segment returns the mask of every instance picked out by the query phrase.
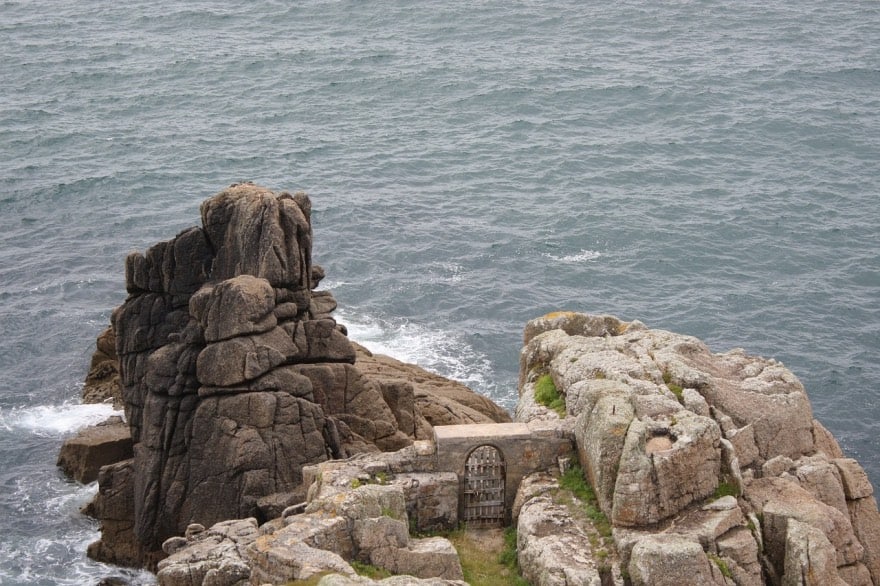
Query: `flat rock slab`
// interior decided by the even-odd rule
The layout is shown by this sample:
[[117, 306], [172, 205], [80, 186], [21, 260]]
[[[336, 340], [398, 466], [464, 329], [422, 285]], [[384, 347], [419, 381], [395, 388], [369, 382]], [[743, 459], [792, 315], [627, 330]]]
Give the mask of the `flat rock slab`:
[[66, 440], [60, 451], [57, 464], [67, 476], [79, 482], [87, 484], [97, 480], [100, 467], [132, 458], [132, 441], [129, 427], [119, 418], [114, 418], [105, 423], [83, 429], [75, 436]]

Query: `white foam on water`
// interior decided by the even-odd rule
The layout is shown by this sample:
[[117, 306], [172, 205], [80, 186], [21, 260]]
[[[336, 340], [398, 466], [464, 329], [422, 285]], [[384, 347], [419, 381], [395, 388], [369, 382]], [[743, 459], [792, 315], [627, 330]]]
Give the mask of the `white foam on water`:
[[122, 416], [123, 412], [114, 409], [112, 405], [106, 404], [87, 404], [66, 403], [59, 405], [45, 405], [30, 407], [19, 407], [8, 409], [0, 409], [0, 427], [9, 431], [20, 430], [25, 430], [40, 436], [54, 436], [68, 434], [85, 427], [99, 423], [114, 415]]
[[493, 379], [491, 365], [487, 358], [476, 351], [460, 337], [450, 332], [432, 330], [422, 325], [405, 320], [391, 320], [337, 310], [334, 315], [338, 321], [346, 326], [350, 338], [375, 353], [384, 354], [405, 362], [416, 364], [428, 370], [462, 383], [476, 391], [491, 396], [490, 384]]
[[23, 529], [14, 540], [0, 541], [0, 584], [50, 584], [75, 586], [95, 583], [102, 577], [119, 576], [132, 586], [155, 584], [155, 576], [146, 571], [121, 568], [95, 562], [85, 555], [88, 545], [100, 538], [97, 523], [83, 516], [80, 509], [95, 497], [98, 484], [80, 485], [64, 481], [54, 475], [46, 475], [35, 469], [31, 474], [16, 479], [10, 500], [17, 504], [12, 508], [23, 518], [44, 517], [46, 522], [39, 536]]
[[571, 263], [580, 263], [594, 260], [602, 256], [600, 252], [592, 250], [584, 249], [577, 253], [565, 255], [557, 255], [549, 253], [543, 255], [558, 262]]
[[147, 571], [124, 568], [98, 563], [86, 557], [85, 553], [88, 545], [97, 540], [100, 535], [96, 530], [77, 528], [57, 538], [37, 537], [22, 539], [13, 544], [0, 546], [0, 584], [48, 584], [77, 586], [96, 583], [103, 577], [119, 577], [132, 586], [156, 584], [156, 577]]

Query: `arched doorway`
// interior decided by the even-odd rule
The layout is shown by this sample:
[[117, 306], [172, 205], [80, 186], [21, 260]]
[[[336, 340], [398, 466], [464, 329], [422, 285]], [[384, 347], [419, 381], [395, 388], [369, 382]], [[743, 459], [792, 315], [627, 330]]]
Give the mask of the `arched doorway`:
[[505, 465], [503, 456], [498, 449], [490, 445], [483, 445], [474, 449], [467, 458], [465, 466], [464, 499], [464, 522], [471, 526], [488, 527], [503, 526], [505, 518]]

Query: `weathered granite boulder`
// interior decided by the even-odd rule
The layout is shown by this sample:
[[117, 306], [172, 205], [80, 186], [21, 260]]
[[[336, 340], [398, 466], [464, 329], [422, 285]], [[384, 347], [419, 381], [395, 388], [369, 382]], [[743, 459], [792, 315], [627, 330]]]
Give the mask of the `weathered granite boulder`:
[[855, 536], [849, 515], [821, 502], [794, 481], [781, 478], [761, 478], [752, 482], [746, 496], [753, 508], [764, 518], [762, 523], [764, 550], [773, 571], [780, 577], [785, 576], [787, 551], [798, 546], [790, 535], [812, 539], [814, 549], [818, 542], [802, 530], [793, 534], [788, 530], [793, 521], [813, 527], [821, 532], [835, 554], [834, 568], [862, 562], [864, 558], [864, 549]]
[[[462, 422], [507, 417], [498, 407], [462, 386], [360, 349], [364, 371], [355, 365], [358, 352], [331, 315], [337, 304], [329, 292], [314, 291], [325, 272], [312, 262], [311, 202], [305, 194], [276, 193], [252, 184], [235, 184], [201, 204], [202, 225], [126, 258], [127, 301], [113, 312], [112, 327], [100, 335], [86, 387], [89, 400], [118, 400], [124, 407], [128, 433], [117, 433], [126, 450], [119, 451], [111, 440], [102, 440], [101, 449], [82, 447], [103, 431], [90, 430], [65, 444], [60, 463], [86, 481], [96, 475], [98, 466], [132, 458], [124, 468], [104, 476], [113, 488], [102, 486], [93, 512], [102, 522], [104, 538], [89, 551], [100, 560], [133, 565], [162, 558], [161, 544], [193, 524], [210, 526], [223, 520], [277, 513], [292, 495], [304, 493], [302, 469], [305, 465], [377, 450], [398, 450], [430, 435], [429, 413], [442, 403], [449, 421]], [[113, 495], [125, 493], [131, 501], [126, 512], [120, 514]]]
[[718, 567], [711, 562], [702, 547], [693, 541], [675, 535], [648, 536], [638, 542], [633, 548], [628, 567], [628, 572], [633, 586], [679, 586], [683, 584], [716, 585], [721, 586], [729, 584]]
[[96, 349], [92, 356], [89, 370], [84, 383], [83, 398], [83, 403], [110, 403], [120, 410], [123, 405], [115, 344], [115, 336], [111, 327], [106, 327], [98, 336], [96, 340]]
[[246, 548], [257, 539], [259, 533], [256, 519], [250, 518], [221, 522], [216, 524], [207, 530], [201, 525], [192, 525], [187, 528], [185, 537], [171, 538], [163, 544], [164, 552], [172, 556], [158, 563], [157, 582], [163, 586], [200, 586], [205, 583], [220, 586], [232, 586], [247, 581], [251, 570], [245, 554]]
[[720, 474], [720, 431], [713, 420], [681, 410], [670, 419], [634, 419], [630, 424], [621, 454], [614, 488], [610, 519], [617, 525], [626, 526], [650, 525], [676, 514], [692, 503], [710, 497], [718, 486]]
[[[580, 463], [596, 495], [596, 504], [613, 523], [615, 545], [632, 584], [822, 584], [879, 584], [878, 551], [880, 523], [870, 481], [858, 463], [845, 457], [833, 437], [814, 419], [804, 388], [794, 375], [778, 362], [748, 355], [740, 349], [716, 355], [696, 338], [648, 328], [640, 322], [624, 322], [612, 317], [560, 312], [535, 319], [526, 326], [521, 356], [519, 421], [574, 421]], [[536, 386], [549, 376], [566, 409], [562, 417], [536, 400]], [[543, 564], [553, 556], [540, 556]]]
[[150, 550], [146, 550], [132, 537], [134, 528], [134, 470], [133, 459], [101, 467], [98, 479], [98, 492], [94, 500], [84, 508], [84, 513], [101, 521], [102, 539], [90, 544], [87, 551], [89, 558], [111, 560], [118, 565], [152, 567], [165, 554]]
[[120, 417], [113, 417], [97, 425], [85, 428], [64, 443], [59, 453], [57, 464], [66, 475], [81, 483], [87, 484], [97, 480], [100, 468], [132, 457], [132, 443], [128, 426]]

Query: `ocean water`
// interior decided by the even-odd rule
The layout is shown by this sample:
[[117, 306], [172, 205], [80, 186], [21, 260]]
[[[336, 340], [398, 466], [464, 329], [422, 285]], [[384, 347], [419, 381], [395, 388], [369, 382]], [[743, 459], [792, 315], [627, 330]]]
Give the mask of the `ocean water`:
[[875, 438], [880, 428], [880, 8], [876, 0], [614, 2], [529, 0], [426, 3], [348, 0], [88, 3], [75, 0], [0, 0], [0, 543], [0, 584], [90, 584], [110, 575], [150, 584], [151, 576], [93, 563], [83, 555], [97, 528], [78, 511], [96, 490], [65, 481], [54, 467], [57, 450], [68, 433], [110, 413], [107, 407], [78, 404], [95, 337], [124, 298], [123, 258], [198, 222], [198, 203], [234, 181], [250, 180], [276, 189], [307, 190], [314, 201], [315, 261], [324, 266], [351, 336], [369, 346], [464, 381], [509, 408], [516, 404], [516, 372], [522, 327], [528, 319], [559, 308], [610, 314], [701, 337], [718, 352], [736, 347], [781, 360], [803, 380], [819, 418], [878, 483], [880, 467]]

